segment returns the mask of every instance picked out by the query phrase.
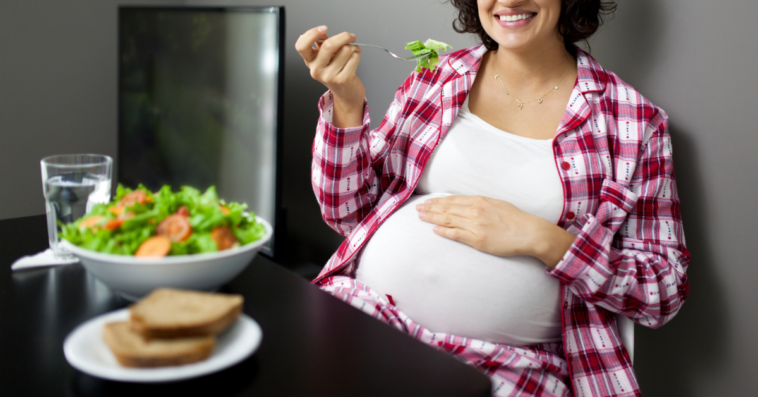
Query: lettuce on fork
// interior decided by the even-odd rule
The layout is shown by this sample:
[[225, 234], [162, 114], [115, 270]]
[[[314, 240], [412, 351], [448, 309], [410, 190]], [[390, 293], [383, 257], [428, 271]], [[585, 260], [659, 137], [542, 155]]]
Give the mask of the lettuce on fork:
[[439, 62], [439, 51], [446, 51], [449, 46], [452, 50], [452, 46], [445, 43], [429, 39], [423, 43], [419, 40], [412, 42], [406, 44], [405, 49], [412, 51], [414, 55], [430, 54], [431, 55], [416, 60], [417, 62], [416, 72], [421, 72], [424, 68], [433, 71]]

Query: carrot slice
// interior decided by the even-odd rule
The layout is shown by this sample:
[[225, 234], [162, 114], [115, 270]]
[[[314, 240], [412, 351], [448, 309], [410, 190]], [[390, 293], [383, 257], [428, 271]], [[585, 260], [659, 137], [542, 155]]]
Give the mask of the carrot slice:
[[118, 218], [109, 221], [105, 224], [105, 228], [108, 230], [113, 230], [119, 227], [127, 220], [132, 218], [136, 215], [135, 214], [130, 212], [122, 212], [122, 214], [118, 216]]
[[97, 231], [98, 229], [97, 225], [104, 219], [102, 216], [94, 216], [84, 219], [80, 222], [79, 227], [80, 230], [84, 230], [85, 228], [89, 228], [93, 231]]
[[109, 212], [117, 216], [119, 216], [124, 212], [125, 208], [125, 207], [121, 205], [116, 205], [118, 206], [115, 206], [108, 208]]
[[113, 230], [119, 227], [123, 224], [125, 220], [123, 219], [118, 218], [107, 222], [104, 227], [108, 230]]
[[232, 231], [226, 226], [218, 226], [211, 231], [211, 237], [217, 245], [218, 250], [225, 250], [233, 247], [238, 241]]
[[220, 204], [220, 208], [223, 214], [226, 215], [230, 212], [230, 209], [225, 206], [221, 205]]
[[144, 241], [137, 250], [135, 254], [136, 257], [162, 257], [169, 254], [171, 247], [171, 241], [165, 236], [153, 236]]
[[124, 195], [118, 203], [118, 205], [122, 206], [127, 207], [134, 205], [135, 203], [144, 204], [146, 203], [146, 192], [139, 190], [138, 191], [134, 191]]
[[156, 230], [156, 234], [166, 236], [171, 240], [169, 241], [177, 242], [184, 241], [188, 239], [192, 233], [192, 228], [186, 217], [180, 214], [174, 214], [169, 216], [159, 223]]

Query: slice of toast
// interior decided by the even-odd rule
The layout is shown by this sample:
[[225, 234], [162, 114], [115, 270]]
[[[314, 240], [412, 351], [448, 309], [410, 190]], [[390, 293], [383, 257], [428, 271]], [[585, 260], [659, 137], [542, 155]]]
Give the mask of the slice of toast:
[[129, 308], [130, 312], [130, 323], [133, 331], [148, 339], [157, 338], [178, 338], [200, 336], [212, 336], [221, 332], [234, 322], [242, 311], [243, 297], [238, 295], [181, 290], [166, 288], [162, 288], [154, 291], [149, 295]]
[[103, 331], [103, 339], [110, 348], [120, 364], [126, 367], [134, 367], [143, 368], [179, 365], [193, 363], [206, 359], [212, 353], [215, 343], [215, 338], [210, 336], [202, 337], [174, 339], [159, 339], [147, 340], [132, 331], [128, 322], [113, 322], [105, 325]]

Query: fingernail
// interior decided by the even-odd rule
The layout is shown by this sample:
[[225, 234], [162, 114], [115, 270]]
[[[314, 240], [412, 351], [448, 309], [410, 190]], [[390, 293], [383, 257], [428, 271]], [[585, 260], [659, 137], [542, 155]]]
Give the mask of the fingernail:
[[353, 40], [356, 40], [357, 36], [354, 34], [352, 33], [350, 34]]
[[418, 215], [420, 219], [425, 219], [425, 215], [426, 216], [424, 212], [419, 212]]
[[422, 211], [424, 207], [423, 204], [418, 204], [417, 206], [416, 204], [416, 208], [418, 211]]
[[426, 204], [431, 204], [432, 201], [431, 200], [427, 200], [423, 203]]
[[327, 26], [325, 25], [323, 25], [319, 27], [318, 26], [317, 30], [322, 33], [327, 31]]

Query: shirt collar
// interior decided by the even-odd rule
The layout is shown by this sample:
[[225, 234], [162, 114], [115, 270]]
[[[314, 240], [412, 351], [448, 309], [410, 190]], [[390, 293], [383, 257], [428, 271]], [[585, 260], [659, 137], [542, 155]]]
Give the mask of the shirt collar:
[[459, 75], [463, 75], [470, 71], [476, 72], [480, 65], [483, 56], [487, 51], [486, 47], [482, 44], [467, 48], [450, 54], [447, 59], [447, 64], [453, 71]]
[[[578, 75], [577, 80], [577, 88], [583, 93], [604, 91], [605, 85], [607, 78], [607, 73], [603, 67], [589, 54], [580, 48], [576, 46]], [[446, 62], [452, 72], [463, 75], [470, 71], [476, 73], [480, 65], [483, 56], [487, 50], [483, 44], [478, 45], [455, 52], [449, 55]]]
[[577, 80], [578, 88], [582, 93], [593, 92], [602, 92], [604, 90], [608, 75], [605, 69], [589, 54], [580, 48], [576, 47], [577, 53], [577, 63], [578, 73]]

